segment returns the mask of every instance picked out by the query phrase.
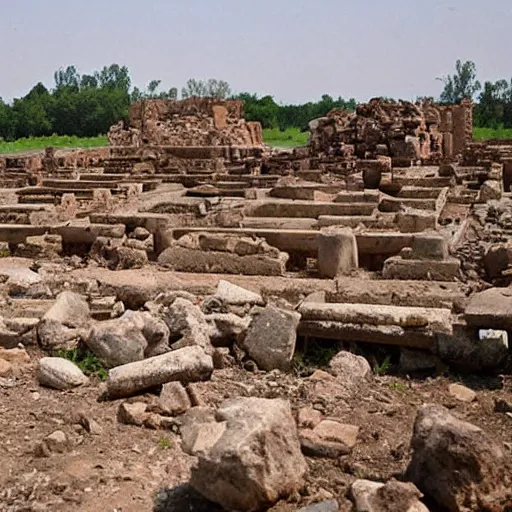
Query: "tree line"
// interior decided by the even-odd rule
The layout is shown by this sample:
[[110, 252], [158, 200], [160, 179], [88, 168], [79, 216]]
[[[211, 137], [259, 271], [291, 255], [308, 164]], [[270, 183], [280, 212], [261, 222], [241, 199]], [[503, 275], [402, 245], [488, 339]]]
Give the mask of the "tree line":
[[[90, 74], [80, 74], [74, 65], [57, 70], [54, 74], [54, 86], [49, 88], [39, 82], [24, 97], [15, 99], [9, 104], [0, 99], [0, 138], [9, 141], [25, 137], [60, 135], [91, 137], [107, 133], [110, 126], [121, 120], [127, 120], [130, 104], [143, 98], [160, 98], [177, 99], [180, 95], [177, 87], [161, 91], [161, 80], [152, 80], [143, 90], [133, 86], [128, 67], [112, 64]], [[284, 105], [277, 103], [272, 95], [261, 96], [248, 92], [234, 94], [227, 82], [215, 79], [203, 80], [190, 79], [181, 90], [181, 98], [200, 97], [211, 97], [240, 99], [245, 102], [245, 116], [248, 121], [260, 121], [264, 128], [277, 128], [284, 130], [291, 127], [307, 130], [309, 121], [325, 115], [333, 108], [353, 110], [357, 106], [354, 99], [335, 98], [326, 94], [318, 101], [295, 105]], [[476, 126], [495, 128], [512, 128], [512, 80], [485, 81], [482, 85], [478, 78], [475, 64], [471, 61], [463, 62], [459, 60], [456, 64], [454, 74], [442, 77], [443, 87], [439, 100], [443, 103], [456, 103], [467, 96], [475, 100], [474, 120]]]
[[456, 103], [467, 97], [475, 100], [474, 113], [474, 126], [489, 128], [512, 128], [512, 80], [500, 79], [495, 82], [487, 81], [482, 84], [478, 79], [476, 64], [471, 61], [464, 62], [457, 60], [454, 74], [440, 78], [444, 85], [440, 98], [441, 103], [451, 104]]
[[[128, 67], [112, 64], [90, 74], [80, 74], [74, 65], [57, 70], [54, 74], [54, 84], [50, 89], [41, 83], [36, 84], [25, 97], [14, 99], [10, 104], [0, 99], [0, 138], [9, 141], [21, 138], [49, 136], [54, 134], [84, 137], [91, 137], [107, 133], [110, 126], [121, 120], [128, 120], [130, 104], [141, 99], [158, 98], [178, 99], [179, 95], [176, 86], [162, 92], [160, 80], [152, 80], [143, 90], [133, 87]], [[189, 79], [181, 91], [181, 98], [200, 97], [211, 97], [241, 99], [245, 101], [246, 120], [261, 121], [264, 128], [278, 128], [299, 127], [306, 130], [310, 120], [324, 115], [333, 108], [355, 108], [355, 100], [334, 99], [326, 94], [317, 102], [312, 102], [301, 105], [280, 105], [270, 96], [259, 97], [255, 94], [247, 93], [234, 94], [226, 81], [213, 79], [205, 80]]]

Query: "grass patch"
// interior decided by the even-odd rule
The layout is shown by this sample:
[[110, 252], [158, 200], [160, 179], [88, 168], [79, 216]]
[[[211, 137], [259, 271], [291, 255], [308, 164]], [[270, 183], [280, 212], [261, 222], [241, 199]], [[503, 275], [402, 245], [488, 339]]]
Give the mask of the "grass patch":
[[162, 437], [158, 442], [159, 447], [163, 450], [168, 450], [172, 448], [173, 446], [173, 441], [167, 437]]
[[385, 375], [390, 371], [391, 367], [391, 358], [390, 356], [386, 356], [386, 358], [380, 364], [376, 361], [374, 361], [373, 368], [374, 373], [377, 375], [381, 376]]
[[56, 356], [69, 360], [79, 367], [84, 374], [88, 376], [95, 376], [104, 382], [108, 377], [108, 372], [103, 364], [93, 353], [86, 349], [82, 348], [78, 348], [71, 350], [58, 350]]
[[473, 132], [473, 136], [474, 140], [502, 139], [512, 139], [512, 128], [504, 128], [502, 127], [494, 128], [474, 127]]
[[297, 128], [289, 128], [284, 131], [277, 129], [263, 129], [263, 138], [265, 143], [274, 147], [295, 147], [307, 145], [308, 137], [308, 132], [302, 132]]
[[293, 361], [293, 367], [297, 375], [306, 375], [312, 373], [315, 369], [327, 367], [332, 358], [339, 353], [340, 349], [339, 347], [331, 346], [312, 340], [307, 345], [306, 352], [296, 352]]
[[49, 146], [64, 148], [86, 148], [99, 147], [108, 145], [108, 140], [106, 136], [100, 136], [88, 138], [84, 138], [73, 136], [61, 136], [53, 135], [48, 137], [40, 137], [24, 138], [11, 142], [3, 141], [0, 137], [0, 154], [14, 153], [42, 149]]
[[390, 389], [402, 392], [404, 392], [408, 389], [406, 385], [397, 381], [393, 381], [388, 384], [388, 386]]

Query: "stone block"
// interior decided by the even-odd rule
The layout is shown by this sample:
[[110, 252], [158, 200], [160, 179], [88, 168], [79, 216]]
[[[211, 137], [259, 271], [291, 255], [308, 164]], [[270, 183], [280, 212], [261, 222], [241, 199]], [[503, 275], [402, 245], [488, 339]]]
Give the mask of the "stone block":
[[384, 264], [383, 271], [383, 278], [388, 279], [413, 280], [423, 280], [452, 281], [459, 276], [460, 266], [460, 261], [455, 258], [448, 258], [445, 260], [434, 260], [404, 259], [398, 255], [387, 259]]
[[351, 229], [327, 229], [320, 233], [318, 239], [318, 269], [320, 277], [331, 278], [350, 273], [358, 268], [358, 250], [357, 241], [355, 236]]

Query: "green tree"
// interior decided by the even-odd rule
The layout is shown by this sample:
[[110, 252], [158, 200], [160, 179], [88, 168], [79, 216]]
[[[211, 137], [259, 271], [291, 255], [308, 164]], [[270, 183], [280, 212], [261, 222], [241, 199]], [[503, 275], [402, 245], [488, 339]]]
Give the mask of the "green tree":
[[228, 83], [222, 80], [213, 79], [203, 80], [189, 79], [186, 84], [182, 89], [182, 98], [185, 99], [196, 97], [197, 98], [209, 97], [221, 99], [226, 99], [231, 96], [231, 89]]
[[476, 67], [473, 61], [462, 62], [461, 60], [456, 60], [456, 74], [446, 76], [439, 79], [444, 83], [444, 88], [440, 97], [440, 102], [447, 104], [455, 104], [466, 98], [473, 99], [476, 93], [481, 90], [481, 85], [477, 78]]

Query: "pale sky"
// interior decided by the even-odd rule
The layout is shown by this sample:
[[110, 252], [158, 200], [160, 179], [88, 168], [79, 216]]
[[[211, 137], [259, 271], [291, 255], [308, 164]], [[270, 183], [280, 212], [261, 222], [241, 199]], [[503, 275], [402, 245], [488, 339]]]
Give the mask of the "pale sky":
[[512, 77], [512, 2], [506, 0], [310, 0], [0, 0], [0, 96], [7, 100], [24, 95], [39, 81], [52, 88], [54, 70], [73, 64], [84, 75], [111, 63], [129, 66], [133, 84], [142, 88], [152, 79], [162, 79], [162, 88], [181, 87], [188, 78], [214, 78], [226, 80], [236, 92], [246, 91], [274, 95], [277, 101], [288, 103], [315, 100], [325, 93], [365, 101], [374, 96], [414, 99], [420, 95], [439, 95], [443, 85], [435, 78], [452, 72], [457, 58], [475, 61], [481, 81]]

